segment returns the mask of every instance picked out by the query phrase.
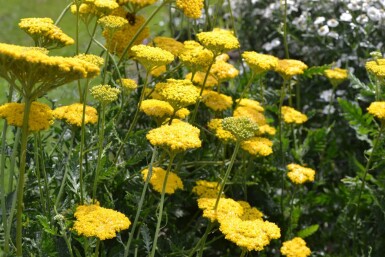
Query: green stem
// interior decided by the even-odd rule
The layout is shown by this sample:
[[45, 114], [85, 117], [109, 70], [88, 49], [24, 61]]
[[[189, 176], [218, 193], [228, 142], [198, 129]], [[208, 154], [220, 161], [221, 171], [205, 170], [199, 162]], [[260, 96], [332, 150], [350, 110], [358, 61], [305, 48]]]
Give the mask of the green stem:
[[93, 256], [98, 257], [99, 257], [99, 253], [100, 243], [100, 239], [98, 238], [96, 243], [95, 252]]
[[39, 153], [38, 158], [39, 156], [39, 161], [41, 164], [41, 169], [43, 173], [44, 182], [45, 194], [46, 199], [45, 200], [46, 207], [49, 220], [51, 220], [51, 213], [50, 198], [48, 182], [48, 178], [45, 167], [45, 163], [44, 154], [43, 150], [44, 148], [42, 144], [40, 132], [37, 132], [38, 148], [41, 151], [37, 152]]
[[283, 40], [285, 52], [285, 58], [288, 59], [289, 59], [288, 39], [287, 30], [287, 0], [285, 0], [284, 7], [283, 27]]
[[158, 148], [154, 147], [150, 164], [148, 170], [147, 178], [146, 178], [141, 195], [137, 208], [137, 210], [133, 224], [129, 236], [129, 238], [125, 247], [125, 251], [123, 257], [127, 257], [129, 253], [130, 246], [133, 239], [138, 222], [142, 209], [148, 185], [152, 175], [153, 165], [154, 162], [157, 154], [157, 149]]
[[207, 24], [206, 30], [204, 31], [208, 31], [212, 30], [212, 26], [211, 19], [210, 20], [211, 15], [209, 13], [209, 5], [208, 0], [204, 0], [204, 10], [206, 18]]
[[21, 135], [20, 158], [19, 175], [17, 193], [17, 202], [16, 225], [16, 257], [23, 257], [22, 242], [22, 229], [23, 225], [22, 223], [23, 205], [24, 187], [25, 181], [26, 159], [27, 149], [28, 133], [29, 135], [28, 125], [30, 110], [31, 110], [32, 100], [26, 97], [25, 98], [25, 104], [24, 109], [22, 130]]
[[[207, 226], [205, 231], [203, 235], [194, 247], [190, 252], [188, 256], [188, 257], [192, 257], [194, 254], [198, 249], [201, 245], [202, 243], [206, 242], [208, 234], [210, 233], [214, 225], [211, 221], [208, 226]], [[203, 246], [201, 249], [200, 247], [200, 252], [203, 252], [202, 248], [205, 248], [204, 247], [204, 244]]]
[[70, 8], [73, 3], [71, 1], [63, 10], [59, 16], [56, 20], [54, 24], [54, 25], [58, 25], [59, 23], [62, 19], [66, 13]]
[[241, 253], [240, 257], [242, 257], [246, 256], [247, 250], [243, 248]]
[[[283, 147], [283, 133], [282, 114], [282, 107], [285, 96], [286, 86], [287, 80], [284, 80], [281, 90], [279, 105], [278, 114], [278, 122], [279, 134], [280, 154], [280, 163], [282, 168], [285, 164], [285, 155]], [[281, 200], [280, 200], [282, 219], [283, 217], [283, 207], [284, 209], [283, 202], [283, 194], [285, 186], [284, 181], [285, 183], [285, 172], [282, 172], [281, 181]]]
[[252, 72], [250, 77], [239, 98], [236, 103], [234, 110], [239, 106], [240, 102], [244, 97], [247, 91], [249, 91], [250, 88], [252, 83], [255, 78], [255, 76], [256, 76], [254, 72]]
[[41, 183], [40, 167], [39, 154], [39, 149], [37, 135], [35, 132], [34, 137], [34, 148], [35, 162], [36, 162], [35, 166], [37, 181], [39, 190], [40, 200], [43, 212], [44, 212], [46, 216], [47, 213], [45, 200], [44, 202], [44, 196]]
[[[98, 25], [97, 21], [98, 20], [96, 20], [94, 25], [92, 33], [90, 34], [91, 38], [86, 49], [85, 53], [87, 54], [89, 51], [93, 41], [95, 33], [96, 33], [97, 23]], [[88, 32], [88, 29], [87, 30]]]
[[102, 167], [102, 162], [101, 162], [103, 150], [104, 137], [105, 125], [105, 106], [106, 105], [102, 104], [101, 109], [101, 127], [99, 131], [98, 140], [98, 150], [97, 165], [96, 165], [94, 181], [93, 185], [92, 198], [95, 203], [97, 199], [96, 196], [96, 191], [99, 177], [99, 173]]
[[162, 218], [163, 214], [163, 210], [165, 197], [165, 192], [168, 178], [171, 168], [173, 161], [175, 157], [175, 154], [171, 153], [169, 162], [165, 177], [163, 182], [161, 195], [161, 199], [159, 205], [159, 210], [157, 220], [156, 230], [155, 232], [154, 239], [151, 252], [149, 256], [152, 257], [156, 256], [155, 255], [155, 252], [157, 247], [157, 243], [159, 235]]
[[291, 238], [292, 230], [292, 216], [294, 204], [294, 200], [296, 192], [298, 187], [295, 184], [293, 189], [292, 196], [290, 202], [289, 220], [288, 223], [288, 231], [285, 237], [285, 241], [286, 240], [290, 238]]
[[299, 83], [298, 82], [295, 84], [296, 90], [296, 106], [297, 110], [301, 110], [301, 92]]

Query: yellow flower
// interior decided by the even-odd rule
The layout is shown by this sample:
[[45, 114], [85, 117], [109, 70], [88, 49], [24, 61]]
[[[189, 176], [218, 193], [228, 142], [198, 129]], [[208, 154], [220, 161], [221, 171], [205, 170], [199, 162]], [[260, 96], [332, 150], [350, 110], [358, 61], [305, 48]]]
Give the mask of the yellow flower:
[[105, 29], [109, 29], [109, 30], [113, 31], [122, 27], [128, 23], [127, 19], [117, 16], [112, 15], [108, 15], [106, 16], [101, 17], [103, 18], [98, 19], [98, 23], [102, 25]]
[[210, 32], [201, 32], [196, 35], [198, 39], [198, 40], [203, 46], [212, 51], [218, 55], [222, 53], [230, 51], [236, 49], [240, 47], [238, 39], [234, 36], [233, 32], [228, 30], [217, 28]]
[[131, 91], [136, 89], [138, 86], [135, 80], [126, 78], [124, 78], [116, 80], [117, 83], [122, 85], [122, 89], [128, 92], [132, 92]]
[[210, 130], [214, 132], [215, 136], [217, 137], [222, 141], [227, 142], [231, 141], [232, 142], [236, 141], [236, 137], [229, 131], [223, 129], [222, 124], [222, 119], [212, 119], [207, 125]]
[[347, 79], [348, 75], [348, 71], [345, 69], [337, 68], [333, 68], [335, 69], [328, 69], [324, 71], [325, 76], [329, 79], [330, 83], [335, 87], [336, 87], [340, 84], [345, 80]]
[[272, 135], [272, 136], [276, 134], [276, 130], [275, 128], [270, 126], [271, 125], [264, 124], [266, 125], [263, 125], [259, 126], [259, 129], [257, 135], [263, 135], [265, 134]]
[[263, 113], [257, 110], [253, 107], [243, 106], [238, 106], [234, 111], [233, 116], [236, 117], [247, 117], [251, 119], [253, 121], [259, 126], [266, 125], [266, 119]]
[[169, 117], [173, 114], [174, 110], [172, 106], [167, 102], [160, 100], [153, 99], [143, 100], [140, 109], [140, 110], [144, 112], [145, 114], [149, 116], [153, 116], [158, 118], [162, 118]]
[[[198, 71], [196, 72], [195, 73], [192, 82], [200, 86], [203, 86], [203, 84], [206, 74], [206, 72]], [[213, 75], [209, 74], [206, 80], [205, 84], [205, 88], [211, 88], [217, 85], [218, 85], [218, 81]], [[191, 81], [192, 75], [192, 73], [187, 73], [189, 74], [186, 74], [185, 78]]]
[[117, 2], [121, 5], [125, 4], [126, 3], [130, 3], [139, 7], [142, 8], [146, 6], [150, 5], [156, 2], [158, 0], [117, 0]]
[[237, 217], [242, 215], [243, 213], [243, 209], [241, 205], [241, 204], [230, 198], [225, 198], [221, 197], [219, 200], [218, 205], [216, 211], [213, 210], [215, 206], [216, 201], [216, 197], [214, 198], [207, 198], [203, 197], [198, 199], [198, 207], [203, 210], [203, 217], [210, 219], [211, 222], [213, 222], [218, 219], [218, 220], [223, 217], [225, 219], [231, 217], [229, 216], [233, 216]]
[[[149, 182], [153, 186], [154, 190], [160, 193], [162, 193], [163, 184], [165, 179], [166, 174], [166, 170], [163, 169], [159, 167], [153, 167], [152, 170], [152, 175]], [[169, 194], [173, 194], [178, 189], [182, 189], [183, 191], [183, 184], [181, 180], [178, 176], [178, 175], [170, 171], [168, 175], [167, 181], [165, 189], [165, 193]], [[148, 174], [148, 169], [145, 169], [141, 171], [142, 175], [144, 181], [146, 181]]]
[[282, 254], [283, 255], [289, 257], [306, 257], [311, 255], [311, 250], [306, 246], [306, 242], [300, 237], [296, 237], [291, 240], [284, 242], [280, 250]]
[[176, 6], [181, 9], [186, 16], [190, 18], [196, 19], [200, 18], [201, 14], [201, 10], [202, 10], [204, 5], [203, 1], [205, 0], [176, 0]]
[[190, 111], [189, 110], [185, 108], [183, 108], [179, 109], [175, 114], [175, 117], [178, 119], [185, 119], [190, 113]]
[[178, 56], [184, 49], [184, 44], [178, 41], [173, 38], [168, 37], [164, 37], [158, 36], [159, 37], [155, 37], [152, 42], [151, 45], [155, 47], [158, 47], [171, 53], [175, 56]]
[[381, 78], [385, 78], [385, 59], [378, 59], [374, 61], [370, 61], [366, 62], [365, 67], [368, 72], [374, 74], [376, 77]]
[[278, 60], [278, 65], [276, 66], [275, 71], [279, 73], [285, 80], [287, 80], [296, 75], [301, 75], [308, 67], [306, 64], [298, 60], [288, 59]]
[[134, 55], [134, 58], [140, 63], [149, 71], [157, 67], [169, 64], [170, 63], [174, 60], [174, 56], [169, 52], [158, 47], [154, 47], [143, 45], [137, 45], [130, 48]]
[[290, 107], [286, 106], [282, 106], [282, 107], [281, 111], [284, 122], [290, 124], [292, 123], [301, 124], [307, 121], [307, 119], [308, 119], [306, 115]]
[[99, 85], [92, 87], [90, 90], [91, 94], [95, 99], [103, 104], [108, 104], [112, 102], [117, 100], [120, 92], [120, 90], [116, 88], [113, 88], [109, 85]]
[[278, 63], [278, 58], [275, 57], [271, 55], [262, 54], [252, 51], [245, 51], [242, 55], [243, 58], [250, 68], [255, 74], [260, 74], [266, 72], [270, 70], [274, 70], [277, 67]]
[[202, 102], [209, 108], [215, 111], [223, 111], [228, 109], [232, 107], [233, 102], [231, 97], [214, 91], [208, 90], [204, 90], [202, 94]]
[[378, 101], [376, 102], [372, 102], [368, 108], [367, 107], [368, 112], [376, 117], [381, 120], [384, 120], [385, 122], [385, 102], [383, 101]]
[[206, 72], [208, 67], [213, 61], [214, 56], [213, 52], [205, 48], [197, 42], [193, 41], [185, 41], [184, 44], [184, 48], [182, 52], [178, 56], [181, 62], [188, 68], [193, 71], [198, 71], [198, 70]]
[[236, 201], [242, 206], [243, 210], [243, 213], [240, 217], [240, 219], [244, 221], [249, 220], [249, 221], [258, 220], [262, 220], [263, 214], [263, 213], [256, 208], [255, 207], [251, 207], [249, 203], [244, 201]]
[[102, 240], [110, 239], [116, 237], [116, 232], [127, 229], [131, 223], [129, 219], [123, 214], [119, 212], [114, 210], [101, 207], [98, 205], [94, 204], [92, 205], [81, 205], [76, 208], [76, 212], [74, 214], [76, 221], [75, 221], [72, 229], [76, 231], [79, 235], [83, 235], [87, 237], [96, 237]]
[[[57, 119], [65, 120], [67, 123], [80, 127], [82, 126], [83, 110], [83, 104], [81, 103], [75, 103], [68, 106], [64, 106], [56, 108], [53, 112], [54, 117]], [[97, 110], [93, 107], [89, 106], [85, 106], [85, 111], [84, 124], [94, 124], [98, 121], [98, 117]]]
[[238, 141], [244, 141], [249, 139], [253, 137], [257, 131], [258, 127], [256, 123], [249, 118], [247, 117], [227, 117], [222, 120], [222, 125], [223, 129], [229, 131], [236, 137]]
[[293, 183], [298, 184], [302, 184], [308, 181], [313, 183], [315, 175], [315, 171], [313, 169], [304, 167], [300, 165], [292, 163], [292, 164], [287, 165], [287, 169], [289, 170], [288, 174], [287, 174], [289, 178]]
[[[198, 197], [203, 198], [215, 198], [218, 196], [219, 192], [219, 188], [220, 186], [218, 182], [212, 182], [204, 180], [200, 180], [196, 181], [196, 186], [193, 187], [192, 192], [196, 194]], [[225, 197], [223, 193], [222, 192], [222, 197]]]
[[220, 61], [216, 60], [216, 61], [213, 65], [210, 70], [210, 74], [214, 76], [218, 81], [224, 81], [232, 79], [238, 76], [239, 72], [233, 65], [228, 63], [225, 61]]
[[244, 98], [240, 99], [237, 99], [236, 101], [238, 104], [238, 106], [245, 107], [247, 107], [255, 110], [259, 112], [263, 112], [264, 110], [264, 109], [260, 104], [258, 101], [250, 99]]
[[103, 66], [104, 62], [104, 59], [96, 55], [90, 54], [79, 54], [73, 57], [87, 62], [97, 66], [99, 67]]
[[201, 147], [201, 141], [199, 138], [200, 130], [197, 128], [185, 122], [175, 122], [175, 119], [171, 125], [162, 125], [161, 127], [150, 130], [146, 137], [152, 145], [161, 147], [175, 153], [182, 152], [187, 150]]
[[154, 77], [159, 77], [167, 71], [167, 69], [166, 65], [162, 65], [164, 66], [160, 66], [155, 68], [151, 70], [150, 74]]
[[[48, 129], [53, 123], [53, 118], [54, 120], [53, 114], [51, 108], [47, 105], [42, 103], [36, 102], [32, 102], [30, 111], [29, 115], [28, 126], [28, 130], [32, 132]], [[19, 127], [23, 127], [23, 120], [25, 104], [23, 103], [7, 103], [0, 106], [0, 117], [7, 120], [8, 124]]]
[[[80, 4], [79, 9], [79, 14], [82, 19], [87, 23], [92, 16], [96, 16], [100, 17], [103, 16], [108, 15], [112, 12], [119, 7], [115, 0], [87, 0]], [[75, 4], [71, 6], [71, 12], [74, 14], [78, 13], [77, 12], [77, 8]]]
[[241, 143], [241, 148], [246, 151], [252, 155], [259, 156], [267, 156], [273, 153], [272, 148], [273, 142], [270, 140], [266, 138], [258, 137], [253, 137]]

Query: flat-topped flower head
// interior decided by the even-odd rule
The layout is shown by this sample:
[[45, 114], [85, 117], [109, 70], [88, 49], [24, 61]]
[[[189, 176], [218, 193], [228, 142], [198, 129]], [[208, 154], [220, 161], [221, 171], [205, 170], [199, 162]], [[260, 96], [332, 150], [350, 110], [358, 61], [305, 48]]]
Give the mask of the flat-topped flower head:
[[246, 151], [252, 155], [257, 156], [267, 156], [272, 154], [273, 152], [272, 148], [273, 142], [270, 140], [266, 138], [260, 137], [253, 137], [241, 143], [241, 148]]
[[301, 124], [307, 121], [307, 116], [298, 111], [291, 107], [286, 106], [282, 106], [282, 107], [281, 111], [284, 122], [290, 124], [294, 123], [297, 124]]
[[121, 5], [123, 5], [127, 3], [134, 5], [141, 8], [145, 7], [153, 4], [158, 1], [156, 0], [117, 0], [116, 2], [120, 4]]
[[[76, 103], [66, 106], [62, 106], [57, 108], [53, 110], [53, 114], [56, 119], [64, 120], [66, 122], [72, 125], [80, 127], [82, 126], [83, 112], [83, 104], [81, 103]], [[85, 107], [84, 124], [93, 124], [97, 123], [98, 119], [98, 116], [97, 111], [94, 107], [88, 106], [86, 105]]]
[[262, 218], [264, 214], [256, 208], [255, 207], [251, 207], [249, 203], [245, 201], [236, 201], [242, 206], [243, 210], [243, 214], [240, 216], [241, 220], [245, 221], [247, 220], [251, 221], [256, 220], [262, 220]]
[[174, 55], [174, 56], [178, 56], [184, 49], [184, 44], [170, 37], [166, 37], [158, 36], [159, 37], [155, 37], [152, 41], [151, 46], [158, 47], [164, 50], [168, 51]]
[[60, 28], [53, 24], [53, 20], [49, 18], [22, 18], [18, 26], [23, 30], [30, 36], [31, 36], [34, 41], [36, 45], [49, 49], [58, 48], [65, 46], [74, 44], [74, 40], [63, 32]]
[[198, 41], [205, 47], [210, 50], [217, 55], [236, 49], [238, 49], [240, 46], [238, 39], [235, 37], [233, 32], [228, 30], [217, 28], [210, 32], [201, 32], [197, 34]]
[[99, 85], [92, 87], [90, 90], [91, 95], [98, 101], [104, 105], [108, 104], [117, 100], [120, 92], [120, 90], [116, 88], [113, 88], [109, 85]]
[[307, 257], [311, 255], [311, 249], [306, 246], [306, 242], [301, 238], [300, 237], [296, 237], [288, 241], [283, 242], [283, 244], [280, 250], [282, 255], [286, 256], [287, 257]]
[[279, 59], [271, 55], [261, 54], [254, 51], [245, 51], [242, 55], [243, 58], [252, 71], [256, 74], [260, 74], [266, 72], [270, 70], [274, 70], [277, 67]]
[[217, 138], [226, 143], [227, 142], [235, 142], [236, 140], [236, 138], [231, 132], [224, 129], [223, 130], [222, 121], [224, 119], [213, 119], [208, 122], [207, 126], [211, 132], [212, 130]]
[[75, 56], [74, 57], [92, 64], [98, 66], [98, 67], [102, 67], [104, 63], [104, 59], [102, 57], [92, 54], [79, 54]]
[[222, 124], [223, 129], [224, 129], [231, 132], [237, 139], [237, 141], [241, 141], [241, 142], [249, 139], [253, 137], [258, 130], [258, 125], [249, 118], [247, 117], [228, 117], [223, 119]]
[[243, 213], [243, 209], [241, 205], [236, 201], [230, 198], [226, 198], [222, 197], [219, 200], [218, 205], [216, 210], [214, 210], [215, 205], [216, 201], [216, 197], [214, 198], [207, 198], [203, 197], [198, 199], [198, 206], [202, 211], [203, 209], [203, 217], [207, 218], [212, 222], [213, 222], [222, 218], [222, 219], [230, 218], [228, 217], [233, 216], [237, 217], [242, 215]]
[[186, 107], [190, 105], [195, 104], [199, 97], [199, 90], [193, 85], [191, 81], [187, 80], [168, 79], [166, 83], [160, 83], [156, 84], [155, 90], [163, 99], [165, 101], [169, 102], [174, 109], [177, 110]]
[[[196, 194], [199, 198], [214, 198], [216, 199], [219, 193], [220, 185], [218, 182], [212, 182], [204, 180], [198, 180], [194, 183], [196, 183], [196, 186], [193, 187], [192, 192]], [[222, 196], [220, 197], [225, 197], [225, 196], [222, 192]]]
[[110, 239], [116, 237], [116, 233], [126, 229], [130, 226], [131, 222], [124, 214], [114, 210], [101, 207], [97, 204], [91, 205], [81, 205], [76, 208], [74, 215], [76, 219], [72, 229], [80, 235], [87, 237], [96, 237], [102, 240]]
[[266, 125], [266, 118], [262, 112], [257, 110], [253, 107], [245, 106], [240, 106], [236, 108], [233, 113], [233, 117], [246, 117], [250, 119], [254, 122], [259, 126]]
[[168, 102], [160, 100], [154, 99], [146, 99], [148, 100], [143, 100], [141, 106], [140, 105], [140, 110], [144, 112], [146, 115], [151, 116], [158, 118], [162, 118], [169, 117], [173, 114], [174, 110], [173, 108]]
[[379, 78], [385, 78], [385, 59], [381, 58], [382, 59], [377, 59], [374, 61], [370, 61], [366, 62], [365, 67], [368, 72], [374, 75]]
[[306, 64], [301, 61], [292, 59], [283, 59], [278, 61], [278, 65], [275, 67], [275, 71], [281, 75], [285, 80], [288, 80], [294, 76], [303, 74], [304, 72], [308, 67]]
[[243, 99], [237, 99], [236, 101], [238, 104], [238, 106], [245, 107], [247, 107], [255, 110], [259, 112], [263, 112], [264, 110], [264, 109], [260, 104], [258, 101], [251, 99], [245, 98], [241, 98]]
[[123, 18], [119, 16], [112, 15], [109, 15], [105, 16], [101, 17], [103, 18], [98, 19], [98, 22], [103, 28], [108, 29], [111, 31], [117, 30], [118, 29], [122, 27], [128, 23], [127, 19]]
[[201, 45], [198, 42], [189, 40], [184, 42], [184, 48], [182, 52], [178, 56], [181, 62], [188, 68], [192, 71], [202, 71], [206, 72], [208, 68], [208, 67], [213, 61], [214, 56], [213, 52], [207, 49], [206, 49]]
[[[54, 117], [51, 108], [47, 105], [42, 103], [36, 102], [32, 102], [32, 103], [29, 115], [28, 126], [28, 130], [31, 132], [35, 132], [48, 129], [53, 123]], [[25, 103], [7, 103], [0, 106], [0, 118], [6, 119], [9, 125], [12, 125], [18, 127], [23, 127], [23, 119], [24, 113]]]
[[174, 120], [171, 125], [162, 125], [161, 127], [150, 130], [146, 137], [152, 145], [161, 147], [173, 153], [183, 152], [192, 149], [201, 147], [201, 141], [199, 138], [200, 130], [197, 128], [185, 122], [180, 121], [176, 122]]
[[195, 85], [202, 87], [204, 83], [204, 86], [206, 88], [211, 88], [217, 85], [219, 81], [212, 75], [210, 73], [207, 77], [206, 82], [204, 82], [206, 76], [206, 72], [199, 71], [195, 72], [194, 77], [192, 77], [192, 73], [190, 73], [186, 74], [185, 78], [192, 81]]
[[233, 101], [231, 97], [223, 94], [221, 94], [215, 91], [209, 90], [204, 90], [202, 94], [202, 102], [209, 108], [214, 111], [223, 111], [228, 109], [232, 107]]
[[79, 5], [79, 10], [75, 4], [71, 6], [71, 11], [74, 15], [75, 14], [79, 11], [79, 15], [87, 24], [89, 20], [89, 19], [93, 17], [94, 16], [100, 17], [111, 14], [114, 10], [118, 8], [119, 6], [115, 0], [87, 0], [85, 1]]
[[153, 47], [145, 45], [136, 45], [131, 48], [131, 50], [133, 54], [135, 59], [145, 67], [147, 71], [151, 71], [154, 68], [161, 66], [166, 65], [170, 63], [174, 60], [174, 55], [169, 52], [158, 47]]
[[204, 6], [204, 0], [176, 0], [176, 6], [180, 9], [182, 10], [185, 15], [186, 16], [190, 18], [197, 19], [201, 17], [202, 10]]
[[306, 182], [314, 182], [315, 172], [314, 170], [310, 168], [304, 167], [300, 165], [292, 163], [292, 164], [287, 165], [287, 168], [289, 171], [287, 175], [292, 182], [296, 184], [302, 184]]
[[367, 107], [368, 112], [374, 116], [382, 121], [385, 121], [385, 102], [383, 101], [375, 101], [377, 102], [372, 102], [368, 108]]
[[[152, 170], [152, 175], [149, 182], [152, 186], [154, 190], [162, 194], [162, 190], [166, 174], [166, 170], [163, 169], [159, 167], [153, 167]], [[168, 175], [167, 181], [165, 189], [165, 193], [170, 195], [174, 193], [178, 189], [184, 190], [183, 189], [183, 184], [181, 179], [180, 179], [178, 175], [170, 171]], [[145, 169], [141, 171], [143, 180], [146, 181], [148, 174], [148, 169]]]
[[328, 78], [333, 87], [337, 87], [339, 85], [348, 78], [348, 70], [339, 68], [335, 68], [333, 69], [328, 69], [324, 71], [325, 76]]
[[117, 79], [116, 82], [117, 83], [120, 85], [121, 84], [123, 90], [127, 92], [130, 92], [136, 89], [138, 86], [136, 81], [132, 79], [127, 78], [123, 78], [121, 79]]
[[276, 129], [273, 127], [267, 124], [263, 125], [260, 125], [259, 128], [257, 135], [270, 135], [274, 136], [276, 133]]
[[237, 70], [232, 64], [225, 62], [227, 61], [216, 60], [216, 61], [213, 65], [210, 70], [210, 74], [215, 77], [218, 81], [226, 81], [234, 78], [239, 75], [239, 70]]

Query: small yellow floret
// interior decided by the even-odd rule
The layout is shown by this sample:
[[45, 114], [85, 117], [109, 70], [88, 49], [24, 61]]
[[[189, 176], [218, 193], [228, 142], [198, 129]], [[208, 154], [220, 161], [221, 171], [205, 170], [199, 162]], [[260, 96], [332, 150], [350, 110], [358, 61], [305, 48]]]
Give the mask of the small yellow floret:
[[291, 240], [284, 242], [280, 250], [282, 254], [283, 255], [289, 257], [307, 257], [311, 255], [311, 250], [306, 246], [306, 242], [301, 238], [300, 237], [296, 237]]
[[181, 9], [186, 16], [190, 18], [196, 19], [200, 18], [201, 14], [201, 10], [202, 10], [204, 5], [203, 2], [205, 0], [176, 0], [176, 6]]
[[198, 41], [205, 47], [210, 50], [214, 52], [217, 55], [236, 49], [238, 49], [240, 46], [238, 39], [234, 36], [233, 32], [228, 30], [217, 28], [216, 27], [213, 31], [209, 32], [201, 32], [197, 34]]
[[232, 107], [233, 101], [231, 97], [223, 94], [217, 93], [219, 92], [208, 90], [204, 90], [202, 94], [202, 102], [209, 108], [215, 111], [223, 111], [228, 109]]
[[[154, 190], [162, 194], [162, 190], [166, 175], [166, 170], [163, 169], [159, 167], [153, 167], [152, 169], [152, 173], [149, 183], [153, 186]], [[170, 171], [168, 175], [168, 176], [165, 189], [165, 193], [168, 194], [172, 194], [178, 189], [182, 189], [183, 191], [183, 184], [181, 180], [178, 175]], [[149, 169], [145, 169], [141, 171], [143, 178], [144, 181], [146, 181], [148, 175]]]
[[266, 138], [258, 137], [253, 137], [241, 143], [241, 145], [242, 149], [246, 151], [252, 155], [259, 156], [267, 156], [273, 153], [272, 147], [273, 143], [272, 141]]
[[120, 92], [120, 90], [116, 88], [113, 88], [109, 85], [99, 85], [92, 87], [90, 90], [91, 94], [95, 99], [103, 104], [108, 104], [112, 102], [117, 100]]
[[[53, 112], [54, 117], [57, 119], [65, 120], [67, 123], [80, 127], [82, 126], [83, 112], [83, 104], [79, 103], [75, 103], [73, 104], [68, 106], [64, 106], [56, 108]], [[84, 124], [94, 124], [98, 121], [98, 117], [97, 110], [93, 107], [89, 106], [85, 106]]]
[[345, 69], [337, 68], [333, 68], [335, 69], [328, 69], [324, 71], [325, 76], [326, 76], [334, 87], [338, 86], [340, 84], [345, 80], [348, 78], [348, 71]]
[[170, 63], [174, 60], [174, 55], [169, 52], [158, 47], [153, 47], [145, 45], [136, 45], [131, 48], [132, 53], [133, 52], [135, 59], [139, 61], [146, 69], [146, 70], [150, 71], [154, 68], [161, 66], [166, 65]]
[[282, 106], [282, 107], [281, 111], [284, 122], [290, 124], [292, 123], [301, 124], [307, 121], [307, 119], [308, 119], [306, 115], [290, 107], [286, 106]]
[[292, 164], [287, 165], [287, 169], [289, 170], [288, 174], [287, 174], [289, 178], [293, 183], [298, 184], [302, 184], [309, 181], [310, 182], [314, 182], [315, 172], [313, 169], [304, 167], [300, 165], [292, 163]]
[[289, 59], [278, 60], [278, 65], [276, 66], [275, 71], [279, 73], [285, 80], [289, 80], [290, 78], [294, 76], [303, 74], [304, 72], [308, 67], [306, 64], [301, 61], [297, 60]]
[[275, 57], [271, 55], [262, 54], [252, 51], [245, 51], [242, 55], [243, 58], [250, 68], [255, 74], [260, 74], [266, 72], [270, 70], [274, 70], [277, 67], [278, 63], [278, 58]]
[[368, 108], [367, 107], [368, 112], [378, 118], [378, 119], [383, 120], [385, 121], [385, 102], [383, 101], [379, 101], [377, 102], [372, 102]]

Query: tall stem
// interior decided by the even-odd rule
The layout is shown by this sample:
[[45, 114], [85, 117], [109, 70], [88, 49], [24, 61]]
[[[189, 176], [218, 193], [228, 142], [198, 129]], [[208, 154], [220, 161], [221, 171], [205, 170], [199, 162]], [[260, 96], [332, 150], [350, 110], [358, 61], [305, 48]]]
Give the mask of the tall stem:
[[[283, 136], [282, 111], [282, 107], [285, 96], [285, 95], [287, 80], [284, 80], [281, 90], [279, 105], [278, 114], [278, 121], [279, 133], [280, 153], [280, 164], [282, 168], [285, 164], [285, 155], [283, 147]], [[283, 207], [284, 209], [283, 202], [283, 194], [285, 187], [285, 172], [282, 172], [281, 181], [281, 197], [280, 201], [282, 218], [283, 218]]]
[[291, 198], [290, 204], [289, 219], [288, 224], [288, 228], [287, 233], [285, 237], [285, 240], [291, 238], [292, 230], [292, 216], [294, 204], [294, 201], [295, 195], [297, 191], [297, 185], [294, 185], [294, 187]]
[[255, 77], [255, 73], [253, 72], [252, 72], [250, 77], [239, 98], [234, 109], [234, 110], [239, 106], [240, 102], [244, 97], [247, 91], [249, 91], [250, 88], [253, 81]]
[[97, 199], [96, 196], [96, 191], [99, 177], [99, 173], [101, 168], [102, 162], [101, 163], [102, 156], [104, 139], [105, 123], [105, 106], [106, 105], [102, 104], [101, 109], [101, 127], [99, 131], [99, 134], [98, 139], [99, 137], [98, 146], [98, 150], [97, 165], [96, 165], [94, 181], [92, 194], [92, 198], [95, 203]]

